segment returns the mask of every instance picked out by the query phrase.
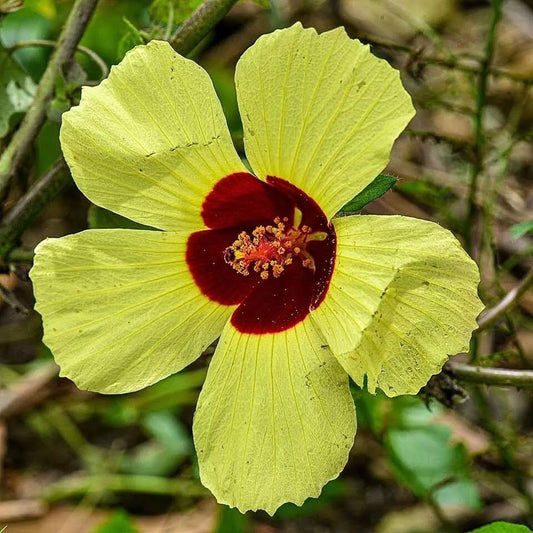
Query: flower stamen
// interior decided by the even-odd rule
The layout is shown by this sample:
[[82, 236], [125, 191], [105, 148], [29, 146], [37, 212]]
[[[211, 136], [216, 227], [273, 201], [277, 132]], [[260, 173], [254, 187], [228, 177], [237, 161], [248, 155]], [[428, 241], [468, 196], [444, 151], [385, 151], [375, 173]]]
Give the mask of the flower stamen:
[[295, 208], [293, 227], [287, 230], [288, 217], [276, 217], [272, 225], [258, 226], [253, 230], [251, 236], [245, 231], [241, 232], [231, 246], [224, 250], [224, 261], [240, 274], [248, 277], [251, 268], [264, 280], [268, 279], [271, 273], [274, 278], [278, 278], [284, 271], [287, 266], [293, 264], [294, 258], [299, 258], [303, 267], [315, 271], [315, 264], [314, 260], [306, 248], [308, 243], [312, 241], [321, 241], [327, 239], [327, 233], [318, 231], [313, 233], [311, 226], [301, 225], [302, 215], [300, 210]]

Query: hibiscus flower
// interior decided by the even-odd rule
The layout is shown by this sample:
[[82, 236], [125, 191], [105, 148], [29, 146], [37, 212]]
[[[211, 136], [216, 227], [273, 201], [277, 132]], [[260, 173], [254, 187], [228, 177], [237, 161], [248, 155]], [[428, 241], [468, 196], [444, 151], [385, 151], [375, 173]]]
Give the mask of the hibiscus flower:
[[135, 47], [99, 86], [84, 88], [80, 105], [63, 115], [61, 145], [77, 186], [94, 203], [157, 230], [92, 229], [58, 239], [47, 239], [38, 246], [31, 275], [44, 325], [44, 339], [65, 375], [81, 388], [104, 393], [126, 393], [146, 387], [187, 366], [220, 336], [198, 403], [193, 428], [201, 479], [220, 502], [245, 510], [262, 508], [272, 514], [283, 502], [302, 503], [342, 471], [354, 441], [356, 419], [347, 376], [373, 393], [378, 386], [388, 395], [415, 394], [444, 363], [448, 355], [466, 350], [481, 305], [477, 296], [478, 270], [451, 233], [434, 223], [400, 216], [352, 216], [333, 218], [340, 208], [367, 186], [386, 165], [393, 142], [415, 113], [397, 72], [340, 29], [321, 34], [298, 25], [263, 36], [241, 57], [236, 70], [236, 86], [250, 173], [234, 149], [225, 119], [208, 74], [197, 64], [176, 54], [166, 41]]

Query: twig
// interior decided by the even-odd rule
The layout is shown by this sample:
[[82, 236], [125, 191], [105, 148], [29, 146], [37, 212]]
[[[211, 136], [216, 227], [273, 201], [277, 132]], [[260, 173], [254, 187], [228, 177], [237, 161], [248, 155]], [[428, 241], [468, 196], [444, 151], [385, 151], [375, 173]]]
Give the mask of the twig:
[[473, 386], [471, 394], [476, 406], [479, 418], [482, 426], [492, 437], [492, 441], [498, 450], [499, 455], [504, 467], [512, 477], [515, 486], [528, 511], [528, 516], [533, 516], [533, 499], [529, 491], [523, 470], [516, 459], [515, 452], [516, 436], [512, 430], [507, 432], [495, 419], [491, 411], [487, 397], [484, 391], [478, 386]]
[[475, 138], [475, 159], [471, 167], [467, 214], [465, 222], [465, 244], [468, 251], [472, 252], [473, 238], [476, 229], [474, 224], [478, 210], [475, 199], [476, 199], [478, 180], [483, 169], [484, 147], [485, 142], [484, 137], [483, 124], [485, 109], [488, 78], [495, 47], [497, 26], [500, 18], [502, 0], [493, 0], [492, 5], [492, 13], [485, 50], [484, 56], [481, 62], [481, 69], [479, 74], [476, 95], [476, 112], [474, 120]]
[[[41, 517], [46, 513], [47, 507], [44, 503], [38, 500], [23, 499], [21, 500], [13, 500], [0, 502], [0, 523], [11, 523], [19, 521], [34, 519]], [[9, 528], [0, 530], [0, 533], [4, 532], [9, 533]]]
[[173, 479], [144, 475], [123, 475], [115, 474], [107, 475], [103, 474], [77, 477], [61, 480], [46, 488], [43, 494], [43, 500], [51, 502], [77, 496], [81, 496], [91, 493], [108, 491], [113, 492], [126, 492], [164, 495], [185, 495], [191, 497], [202, 497], [209, 493], [196, 481], [174, 478]]
[[37, 89], [33, 102], [7, 147], [0, 158], [0, 198], [4, 197], [9, 186], [10, 181], [17, 173], [23, 161], [29, 152], [46, 118], [46, 105], [53, 96], [57, 77], [61, 72], [63, 67], [69, 64], [94, 10], [98, 0], [76, 0], [65, 25], [58, 40], [57, 47], [53, 53]]
[[0, 298], [17, 313], [18, 313], [24, 316], [29, 316], [29, 311], [19, 300], [13, 292], [9, 290], [0, 283]]
[[226, 15], [236, 2], [238, 0], [205, 0], [203, 3], [178, 30], [171, 39], [170, 43], [176, 51], [185, 55], [192, 51], [217, 23]]
[[473, 153], [474, 145], [470, 142], [446, 135], [442, 135], [434, 132], [410, 129], [406, 129], [404, 133], [412, 137], [418, 138], [424, 141], [430, 139], [438, 143], [443, 142], [451, 146], [455, 150], [465, 152], [469, 155]]
[[18, 383], [11, 389], [7, 389], [0, 391], [0, 418], [5, 418], [16, 414], [26, 409], [38, 400], [43, 392], [53, 380], [57, 377], [59, 369], [55, 363], [51, 362], [46, 362], [34, 371], [28, 374]]
[[[82, 45], [77, 45], [76, 50], [88, 56], [99, 68], [101, 72], [101, 79], [106, 78], [109, 73], [109, 67], [101, 57], [92, 50]], [[16, 43], [6, 49], [10, 53], [18, 49], [26, 47], [54, 47], [57, 45], [57, 41], [47, 40], [35, 39], [33, 40], [27, 40]]]
[[166, 28], [165, 33], [163, 39], [167, 41], [170, 39], [173, 23], [174, 25], [174, 6], [173, 2], [168, 2], [168, 19]]
[[515, 287], [496, 305], [485, 312], [478, 320], [478, 332], [491, 326], [501, 318], [508, 311], [515, 305], [518, 303], [521, 297], [533, 284], [533, 268], [520, 283]]
[[2, 222], [0, 226], [0, 257], [5, 259], [8, 254], [15, 245], [17, 240], [23, 232], [29, 226], [50, 200], [54, 198], [70, 181], [70, 175], [67, 171], [66, 163], [62, 157], [55, 162], [47, 173], [35, 183], [8, 214]]
[[[448, 59], [441, 57], [423, 54], [423, 49], [414, 49], [409, 46], [387, 41], [374, 36], [359, 35], [358, 39], [366, 43], [396, 51], [406, 54], [414, 60], [427, 64], [447, 69], [456, 70], [476, 75], [481, 74], [482, 70], [480, 66], [463, 63], [458, 59]], [[514, 73], [495, 68], [489, 68], [487, 73], [491, 76], [501, 78], [505, 78], [525, 85], [529, 85], [533, 84], [533, 77]], [[478, 62], [479, 58], [471, 58]]]
[[490, 368], [452, 362], [448, 362], [445, 367], [453, 377], [461, 381], [490, 385], [510, 387], [533, 388], [533, 371], [527, 370], [515, 370], [500, 368]]

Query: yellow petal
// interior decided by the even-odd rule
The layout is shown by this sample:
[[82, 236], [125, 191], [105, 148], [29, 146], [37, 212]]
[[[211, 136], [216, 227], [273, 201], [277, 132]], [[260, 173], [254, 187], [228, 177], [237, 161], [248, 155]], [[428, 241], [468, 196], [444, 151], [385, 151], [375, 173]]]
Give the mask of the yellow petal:
[[61, 369], [61, 374], [73, 380], [80, 388], [105, 393], [122, 393], [141, 389], [181, 369], [193, 361], [221, 332], [232, 310], [209, 300], [198, 291], [185, 262], [186, 236], [174, 233], [115, 229], [87, 231], [58, 239], [46, 239], [36, 249], [35, 263], [31, 273], [37, 303], [36, 308], [43, 318], [45, 343], [51, 350]]
[[119, 65], [112, 68], [109, 78], [96, 87], [84, 87], [80, 104], [64, 114], [61, 135], [62, 148], [76, 184], [92, 202], [143, 224], [167, 230], [198, 230], [204, 227], [200, 214], [203, 200], [216, 181], [226, 175], [244, 169], [234, 149], [222, 110], [207, 73], [195, 63], [176, 54], [167, 42], [152, 41], [147, 46], [139, 46], [130, 51]]
[[366, 375], [368, 388], [372, 393], [378, 386], [389, 396], [417, 393], [433, 374], [438, 373], [448, 356], [468, 349], [472, 330], [476, 328], [476, 318], [483, 307], [477, 294], [479, 274], [476, 264], [469, 258], [453, 235], [435, 223], [399, 216], [352, 216], [334, 220], [338, 243], [335, 269], [327, 296], [319, 308], [311, 314], [339, 361], [355, 382], [362, 386]]
[[290, 181], [311, 196], [330, 217], [374, 179], [386, 165], [393, 142], [415, 113], [410, 98], [402, 86], [398, 72], [370, 53], [369, 47], [349, 38], [341, 27], [319, 35], [312, 29], [305, 29], [298, 23], [291, 27], [263, 36], [243, 54], [237, 65], [236, 81], [239, 106], [243, 122], [246, 153], [252, 167], [259, 177], [273, 175]]
[[337, 476], [344, 466], [355, 436], [355, 413], [346, 375], [327, 347], [321, 347], [322, 340], [307, 319], [294, 328], [281, 333], [265, 335], [242, 335], [228, 323], [224, 331], [210, 366], [194, 419], [194, 438], [199, 460], [201, 480], [214, 494], [219, 502], [238, 507], [240, 511], [263, 509], [272, 514], [282, 504], [290, 501], [301, 505], [306, 498], [318, 496], [324, 484]]

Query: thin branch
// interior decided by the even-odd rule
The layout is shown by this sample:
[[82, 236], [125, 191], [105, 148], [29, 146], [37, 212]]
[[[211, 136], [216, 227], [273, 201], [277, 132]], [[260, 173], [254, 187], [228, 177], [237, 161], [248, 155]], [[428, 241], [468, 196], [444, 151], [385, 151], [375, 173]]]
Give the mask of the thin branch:
[[71, 181], [70, 175], [67, 169], [64, 159], [61, 156], [52, 166], [49, 171], [32, 186], [25, 195], [21, 198], [13, 209], [9, 212], [0, 225], [0, 258], [5, 258], [16, 245], [18, 239], [25, 229], [27, 229], [33, 221], [53, 198]]
[[[482, 70], [479, 65], [472, 65], [461, 62], [461, 58], [446, 58], [430, 55], [423, 54], [423, 50], [419, 49], [414, 49], [409, 46], [391, 42], [373, 36], [359, 35], [358, 39], [366, 43], [396, 51], [407, 55], [414, 60], [421, 63], [452, 70], [458, 70], [467, 73], [477, 75], [481, 74]], [[499, 78], [505, 78], [526, 85], [533, 85], [533, 77], [522, 75], [496, 68], [488, 68], [488, 75]], [[479, 63], [479, 58], [468, 58]]]
[[448, 362], [445, 367], [453, 377], [461, 381], [490, 385], [511, 387], [533, 388], [533, 371], [529, 370], [515, 370], [500, 368], [494, 368], [475, 366], [467, 364]]
[[105, 474], [101, 475], [77, 476], [61, 480], [47, 487], [42, 495], [44, 501], [51, 502], [89, 494], [108, 492], [120, 492], [139, 493], [159, 495], [185, 495], [189, 497], [204, 497], [208, 492], [198, 482], [190, 480], [176, 478], [172, 479], [154, 476], [140, 475]]
[[46, 362], [33, 371], [24, 376], [22, 379], [11, 388], [0, 391], [0, 418], [6, 418], [21, 413], [30, 407], [45, 394], [51, 382], [57, 378], [59, 370], [58, 366], [53, 362]]
[[0, 298], [16, 312], [24, 316], [29, 316], [29, 311], [20, 301], [13, 292], [9, 290], [0, 283]]
[[96, 6], [98, 0], [76, 0], [59, 38], [57, 46], [39, 83], [33, 102], [7, 147], [0, 158], [0, 198], [4, 197], [9, 186], [10, 180], [15, 176], [29, 152], [46, 118], [46, 105], [53, 97], [56, 81], [63, 68], [71, 62], [75, 51]]
[[[101, 72], [101, 80], [107, 77], [109, 73], [109, 67], [102, 58], [91, 49], [81, 45], [76, 46], [77, 51], [82, 53], [89, 57], [99, 68]], [[26, 47], [56, 47], [57, 43], [56, 41], [48, 40], [35, 39], [33, 40], [27, 40], [16, 43], [5, 49], [10, 53], [18, 49]]]
[[190, 53], [219, 21], [226, 15], [236, 2], [238, 0], [205, 0], [203, 3], [178, 30], [171, 39], [170, 43], [176, 51], [184, 55]]
[[467, 251], [472, 252], [473, 240], [475, 229], [475, 223], [478, 211], [475, 199], [477, 194], [479, 176], [483, 170], [484, 148], [485, 143], [483, 125], [486, 102], [486, 98], [488, 79], [496, 42], [496, 32], [501, 13], [501, 8], [502, 0], [493, 0], [492, 5], [492, 13], [485, 50], [484, 56], [481, 62], [481, 69], [479, 74], [476, 95], [476, 112], [474, 120], [475, 140], [475, 160], [471, 167], [471, 171], [467, 211], [465, 223], [465, 242]]
[[515, 287], [497, 304], [493, 307], [487, 310], [478, 320], [478, 331], [484, 330], [491, 326], [501, 318], [513, 307], [518, 303], [521, 298], [529, 288], [533, 286], [533, 268], [520, 283]]
[[430, 139], [438, 143], [443, 142], [447, 144], [455, 150], [468, 153], [468, 155], [472, 154], [475, 146], [470, 142], [446, 135], [442, 135], [434, 132], [410, 129], [406, 129], [405, 132], [409, 136], [421, 139], [423, 141]]

